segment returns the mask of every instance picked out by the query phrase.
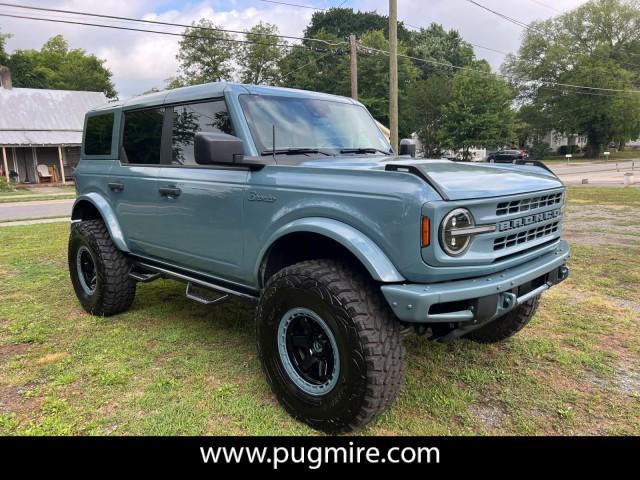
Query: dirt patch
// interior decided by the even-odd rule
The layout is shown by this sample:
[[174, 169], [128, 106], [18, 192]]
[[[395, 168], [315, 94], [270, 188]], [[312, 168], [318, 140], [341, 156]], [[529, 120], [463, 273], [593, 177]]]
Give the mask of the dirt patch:
[[616, 370], [614, 381], [619, 391], [626, 394], [636, 396], [640, 395], [640, 369], [636, 368], [628, 362], [622, 362]]
[[26, 343], [22, 343], [18, 344], [13, 344], [0, 346], [0, 365], [7, 362], [14, 357], [25, 354], [30, 349], [30, 344]]
[[610, 205], [590, 205], [571, 205], [566, 207], [564, 227], [564, 238], [571, 242], [589, 246], [637, 246], [637, 238], [640, 234], [640, 220], [634, 212], [626, 207]]
[[22, 387], [17, 387], [9, 385], [0, 385], [0, 411], [28, 415], [32, 415], [34, 410], [37, 408], [40, 402], [37, 398], [29, 398], [22, 395], [29, 389], [28, 386]]
[[469, 411], [474, 417], [480, 421], [487, 430], [497, 430], [503, 427], [508, 418], [508, 415], [500, 405], [483, 403], [481, 404], [474, 404], [469, 407]]

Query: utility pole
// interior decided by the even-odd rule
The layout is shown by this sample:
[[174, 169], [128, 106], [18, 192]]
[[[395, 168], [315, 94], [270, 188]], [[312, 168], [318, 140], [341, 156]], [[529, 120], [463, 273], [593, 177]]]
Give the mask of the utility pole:
[[398, 83], [397, 60], [397, 0], [389, 0], [389, 48], [390, 52], [389, 61], [390, 72], [389, 91], [389, 105], [390, 131], [390, 139], [393, 150], [398, 153]]
[[356, 36], [352, 34], [350, 36], [351, 62], [351, 97], [356, 100], [358, 99], [358, 77], [357, 54], [357, 49]]

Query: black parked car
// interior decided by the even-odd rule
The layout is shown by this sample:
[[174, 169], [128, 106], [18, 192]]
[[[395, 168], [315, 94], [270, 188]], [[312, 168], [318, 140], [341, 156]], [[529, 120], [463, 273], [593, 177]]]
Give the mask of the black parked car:
[[515, 160], [524, 159], [528, 158], [528, 156], [524, 151], [520, 150], [499, 150], [499, 151], [491, 153], [487, 156], [487, 161], [491, 162], [502, 163], [511, 163]]

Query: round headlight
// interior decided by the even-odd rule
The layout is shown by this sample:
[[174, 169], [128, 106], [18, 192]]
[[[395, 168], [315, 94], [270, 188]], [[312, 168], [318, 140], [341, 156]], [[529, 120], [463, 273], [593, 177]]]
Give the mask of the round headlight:
[[440, 242], [443, 249], [449, 256], [458, 256], [464, 253], [471, 242], [472, 234], [473, 233], [466, 231], [474, 226], [474, 222], [470, 212], [463, 208], [457, 208], [448, 213], [442, 221], [440, 229]]

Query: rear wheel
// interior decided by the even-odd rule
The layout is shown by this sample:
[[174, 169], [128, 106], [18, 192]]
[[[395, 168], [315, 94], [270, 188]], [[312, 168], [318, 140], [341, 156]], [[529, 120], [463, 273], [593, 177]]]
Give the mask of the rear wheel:
[[105, 224], [100, 220], [88, 220], [72, 223], [68, 247], [68, 263], [71, 280], [78, 299], [85, 310], [93, 315], [107, 316], [116, 314], [127, 310], [132, 303], [135, 295], [136, 285], [135, 281], [128, 276], [130, 265], [124, 254], [116, 248], [111, 239]]
[[332, 260], [314, 260], [300, 263], [283, 269], [268, 280], [259, 304], [257, 315], [257, 341], [260, 358], [269, 383], [278, 399], [291, 415], [317, 429], [332, 433], [349, 431], [363, 427], [391, 406], [401, 386], [405, 365], [405, 353], [400, 333], [400, 326], [388, 308], [377, 287], [368, 279], [342, 264]]
[[495, 343], [506, 339], [514, 335], [528, 324], [538, 308], [540, 296], [539, 295], [517, 307], [513, 310], [501, 317], [480, 328], [469, 333], [463, 337], [481, 343]]

